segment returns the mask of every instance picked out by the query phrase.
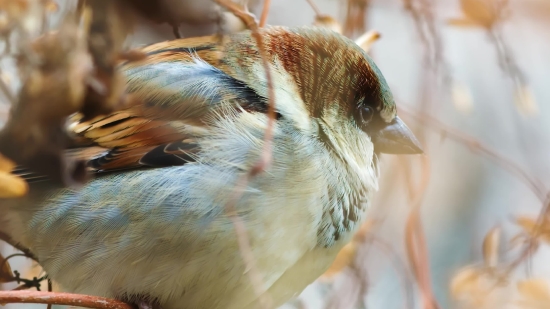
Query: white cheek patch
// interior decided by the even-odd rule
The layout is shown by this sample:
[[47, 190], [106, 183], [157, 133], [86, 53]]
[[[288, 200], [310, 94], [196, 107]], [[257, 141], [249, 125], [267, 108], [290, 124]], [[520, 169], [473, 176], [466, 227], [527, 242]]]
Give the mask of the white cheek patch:
[[[294, 125], [305, 132], [310, 131], [311, 127], [309, 114], [304, 103], [299, 94], [298, 87], [295, 81], [292, 77], [283, 67], [280, 61], [274, 56], [273, 61], [270, 65], [270, 71], [274, 89], [276, 110], [280, 112], [285, 118], [291, 120]], [[256, 81], [248, 85], [262, 96], [268, 97], [267, 79], [265, 71], [261, 63], [254, 63], [251, 69], [251, 74], [255, 77]]]

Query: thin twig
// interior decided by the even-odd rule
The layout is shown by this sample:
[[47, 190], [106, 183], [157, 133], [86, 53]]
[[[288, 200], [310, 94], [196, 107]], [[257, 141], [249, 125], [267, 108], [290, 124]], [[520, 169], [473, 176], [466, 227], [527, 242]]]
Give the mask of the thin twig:
[[24, 253], [25, 256], [37, 262], [38, 262], [38, 260], [36, 256], [28, 249], [19, 244], [8, 235], [0, 231], [0, 240], [5, 242], [20, 251]]
[[537, 223], [534, 228], [532, 235], [529, 236], [529, 240], [527, 243], [525, 248], [519, 256], [519, 257], [512, 261], [503, 274], [508, 275], [513, 271], [524, 261], [530, 257], [538, 248], [539, 244], [538, 238], [543, 230], [544, 222], [547, 216], [550, 215], [550, 193], [548, 193], [546, 200], [541, 211], [538, 216]]
[[51, 292], [29, 291], [0, 291], [0, 303], [4, 304], [9, 303], [29, 303], [44, 304], [61, 305], [82, 307], [100, 309], [135, 309], [130, 305], [117, 300], [94, 296], [78, 294]]
[[238, 180], [231, 196], [226, 206], [226, 210], [233, 223], [237, 236], [240, 251], [249, 274], [253, 287], [259, 299], [260, 304], [265, 308], [271, 308], [273, 303], [271, 299], [264, 289], [263, 279], [257, 267], [246, 230], [245, 224], [238, 215], [236, 208], [237, 203], [243, 194], [251, 178], [264, 171], [271, 164], [272, 156], [272, 141], [275, 116], [275, 99], [274, 88], [269, 63], [268, 63], [262, 36], [259, 32], [259, 26], [254, 16], [235, 3], [225, 0], [214, 0], [220, 5], [232, 12], [235, 16], [241, 19], [246, 26], [250, 29], [258, 49], [266, 76], [268, 91], [268, 121], [264, 136], [264, 141], [260, 159], [247, 173], [242, 175]]
[[[422, 228], [421, 217], [421, 203], [427, 189], [429, 183], [430, 173], [429, 162], [427, 156], [422, 156], [422, 176], [420, 186], [416, 189], [414, 188], [410, 173], [407, 175], [409, 194], [412, 207], [412, 210], [407, 220], [405, 232], [406, 246], [409, 260], [412, 264], [413, 273], [418, 283], [423, 300], [424, 308], [429, 309], [436, 309], [440, 308], [433, 293], [430, 276], [429, 259], [427, 253], [428, 251], [424, 232]], [[404, 171], [410, 171], [410, 168], [405, 168]]]
[[[48, 292], [52, 292], [53, 291], [53, 287], [51, 279], [48, 278], [47, 280], [48, 282]], [[54, 304], [48, 304], [47, 307], [47, 309], [52, 309], [53, 305]]]
[[419, 121], [423, 124], [432, 127], [445, 134], [445, 136], [465, 145], [472, 151], [483, 155], [489, 158], [498, 165], [511, 173], [520, 179], [543, 203], [543, 207], [538, 217], [536, 229], [534, 233], [529, 237], [529, 241], [519, 257], [511, 262], [506, 269], [505, 274], [509, 274], [534, 252], [538, 246], [537, 236], [540, 234], [542, 226], [546, 216], [550, 215], [550, 193], [542, 184], [540, 180], [530, 175], [514, 162], [504, 157], [497, 152], [491, 149], [472, 137], [466, 135], [446, 125], [429, 115], [421, 112], [414, 113], [400, 105], [400, 114], [404, 113]]
[[321, 16], [322, 14], [319, 8], [314, 1], [315, 0], [306, 0], [315, 13], [316, 16]]
[[436, 24], [433, 11], [434, 1], [424, 0], [403, 0], [404, 8], [408, 11], [411, 16], [421, 43], [424, 48], [424, 60], [429, 67], [436, 73], [440, 73], [444, 84], [448, 86], [452, 78], [448, 68], [448, 65], [444, 59], [443, 42], [440, 31]]
[[393, 266], [396, 272], [400, 274], [403, 291], [406, 295], [405, 300], [406, 308], [414, 308], [414, 297], [413, 288], [411, 285], [411, 281], [410, 274], [407, 270], [404, 261], [402, 261], [397, 253], [392, 249], [391, 245], [381, 239], [376, 237], [372, 237], [372, 244], [376, 245], [376, 246], [390, 258]]
[[343, 33], [347, 36], [352, 37], [356, 32], [364, 33], [367, 22], [368, 9], [371, 0], [346, 0], [347, 5], [346, 14]]
[[5, 96], [8, 101], [9, 104], [13, 106], [16, 103], [16, 99], [8, 85], [6, 84], [4, 80], [0, 77], [0, 90], [4, 96]]
[[395, 251], [392, 246], [374, 234], [366, 236], [362, 243], [363, 250], [358, 252], [352, 262], [353, 269], [360, 269], [360, 262], [364, 261], [372, 247], [376, 247], [389, 258], [394, 269], [400, 276], [403, 292], [406, 296], [404, 300], [405, 308], [414, 308], [414, 296], [412, 284], [411, 285], [412, 280], [409, 272], [408, 272], [404, 262]]
[[263, 27], [266, 25], [269, 13], [270, 8], [271, 0], [264, 0], [264, 2], [261, 16], [259, 24], [259, 27]]
[[[4, 267], [8, 264], [10, 259], [14, 257], [27, 257], [25, 254], [21, 253], [15, 253], [4, 258], [1, 264], [0, 265], [0, 270], [5, 268]], [[3, 281], [6, 282], [13, 282], [17, 280], [17, 278], [13, 276], [11, 276], [7, 278], [3, 278]]]
[[173, 34], [176, 39], [180, 39], [182, 37], [179, 29], [179, 24], [174, 23], [174, 24], [171, 25], [172, 27]]
[[479, 141], [474, 138], [460, 132], [446, 125], [432, 116], [422, 112], [413, 112], [402, 104], [399, 106], [400, 113], [405, 114], [422, 123], [436, 129], [444, 134], [444, 136], [466, 145], [472, 151], [484, 155], [503, 168], [515, 175], [524, 182], [539, 199], [543, 203], [546, 198], [546, 194], [547, 190], [543, 186], [541, 181], [533, 177], [526, 172], [518, 165], [514, 162], [504, 157], [497, 152], [484, 145]]

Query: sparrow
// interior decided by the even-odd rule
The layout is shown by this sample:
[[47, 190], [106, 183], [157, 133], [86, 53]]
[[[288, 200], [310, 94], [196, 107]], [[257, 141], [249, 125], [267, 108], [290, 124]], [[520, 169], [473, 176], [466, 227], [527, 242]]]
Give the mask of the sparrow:
[[[0, 230], [33, 254], [50, 277], [66, 291], [114, 298], [136, 304], [143, 308], [184, 309], [236, 309], [259, 308], [260, 290], [278, 306], [297, 295], [325, 271], [364, 220], [378, 186], [379, 154], [419, 154], [423, 151], [413, 134], [396, 114], [396, 105], [386, 81], [372, 59], [351, 40], [332, 31], [313, 27], [288, 28], [271, 26], [259, 29], [273, 82], [275, 109], [271, 152], [272, 160], [264, 172], [250, 178], [235, 205], [235, 211], [244, 224], [255, 264], [254, 271], [243, 261], [236, 232], [226, 207], [231, 202], [239, 180], [260, 160], [264, 150], [264, 136], [269, 124], [269, 88], [257, 43], [249, 30], [229, 35], [181, 39], [154, 44], [142, 48], [147, 57], [143, 61], [120, 64], [127, 79], [127, 90], [138, 102], [121, 111], [92, 119], [73, 119], [67, 127], [83, 143], [78, 155], [85, 158], [96, 177], [80, 189], [65, 188], [46, 180], [32, 182], [29, 194], [22, 198], [0, 200]], [[254, 287], [250, 280], [250, 270], [260, 274], [262, 286]]]

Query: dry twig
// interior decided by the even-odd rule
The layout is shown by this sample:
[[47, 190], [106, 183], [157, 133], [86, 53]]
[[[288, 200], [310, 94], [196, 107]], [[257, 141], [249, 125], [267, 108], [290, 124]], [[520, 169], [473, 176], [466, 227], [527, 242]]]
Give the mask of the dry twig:
[[29, 303], [44, 304], [61, 305], [82, 307], [100, 309], [135, 309], [135, 308], [123, 302], [111, 299], [100, 297], [79, 294], [63, 293], [58, 292], [54, 293], [50, 292], [30, 291], [0, 291], [0, 304], [13, 303]]
[[250, 30], [255, 41], [258, 49], [266, 76], [268, 91], [268, 122], [264, 137], [263, 147], [259, 161], [246, 173], [241, 176], [238, 180], [232, 195], [226, 205], [226, 210], [234, 225], [238, 240], [240, 251], [246, 266], [249, 271], [251, 281], [262, 306], [266, 308], [272, 308], [272, 301], [264, 290], [262, 277], [256, 265], [244, 223], [237, 213], [236, 205], [247, 186], [251, 178], [261, 173], [270, 166], [272, 158], [272, 144], [275, 116], [275, 98], [274, 87], [271, 72], [261, 34], [259, 32], [259, 26], [254, 16], [238, 5], [228, 0], [214, 0], [219, 4], [227, 9], [241, 19]]
[[271, 0], [264, 0], [264, 2], [261, 16], [259, 24], [259, 27], [263, 27], [266, 25], [269, 13], [270, 3], [271, 5]]
[[346, 14], [343, 32], [347, 37], [352, 37], [358, 33], [363, 33], [366, 31], [367, 23], [367, 16], [368, 8], [370, 4], [370, 0], [346, 0]]

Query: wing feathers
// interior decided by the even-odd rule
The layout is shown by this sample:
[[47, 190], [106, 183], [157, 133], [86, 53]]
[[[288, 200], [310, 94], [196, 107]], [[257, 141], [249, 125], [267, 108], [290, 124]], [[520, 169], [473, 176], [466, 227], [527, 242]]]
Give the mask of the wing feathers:
[[[200, 148], [190, 130], [197, 127], [208, 128], [208, 121], [215, 115], [219, 117], [225, 115], [228, 109], [234, 109], [238, 112], [244, 111], [265, 113], [267, 109], [267, 100], [260, 96], [245, 84], [224, 72], [221, 59], [223, 54], [218, 47], [219, 40], [215, 37], [176, 40], [147, 46], [143, 50], [149, 56], [142, 61], [121, 65], [127, 77], [127, 90], [136, 100], [137, 104], [128, 109], [86, 121], [80, 121], [78, 114], [72, 118], [71, 131], [79, 137], [79, 145], [92, 145], [101, 152], [87, 152], [88, 147], [71, 150], [81, 156], [87, 156], [92, 171], [101, 172], [147, 166], [172, 166], [193, 162]], [[20, 172], [30, 177], [25, 169]]]

